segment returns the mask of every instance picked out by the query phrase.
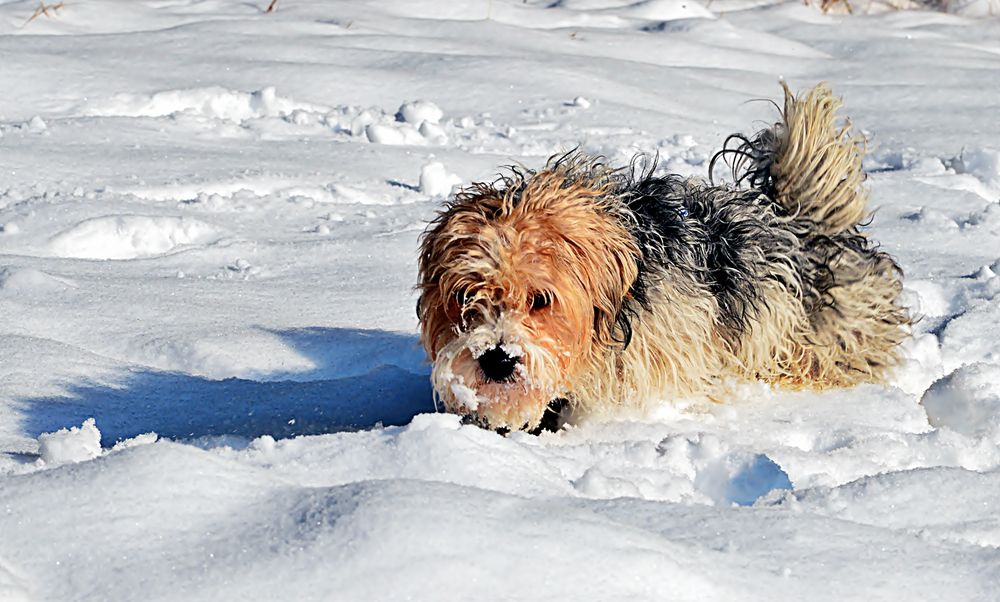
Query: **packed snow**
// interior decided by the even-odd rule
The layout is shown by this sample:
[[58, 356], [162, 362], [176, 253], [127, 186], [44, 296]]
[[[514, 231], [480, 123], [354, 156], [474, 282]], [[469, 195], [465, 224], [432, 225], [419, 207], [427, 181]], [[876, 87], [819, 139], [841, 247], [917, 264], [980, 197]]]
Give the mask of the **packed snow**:
[[[938, 11], [903, 2], [836, 3], [829, 14], [795, 0], [579, 0], [355, 1], [267, 0], [82, 0], [64, 3], [0, 0], [0, 494], [0, 600], [738, 600], [1000, 600], [1000, 71], [1000, 8], [994, 0], [940, 3]], [[889, 384], [815, 394], [746, 383], [721, 405], [668, 399], [643, 411], [580, 417], [561, 432], [502, 436], [436, 412], [414, 313], [417, 237], [455, 186], [494, 179], [501, 165], [540, 166], [549, 155], [578, 147], [624, 165], [637, 151], [657, 156], [661, 170], [701, 177], [725, 137], [772, 121], [780, 77], [798, 89], [829, 81], [869, 140], [867, 166], [875, 214], [869, 231], [904, 267], [907, 303], [919, 317], [902, 366]]]

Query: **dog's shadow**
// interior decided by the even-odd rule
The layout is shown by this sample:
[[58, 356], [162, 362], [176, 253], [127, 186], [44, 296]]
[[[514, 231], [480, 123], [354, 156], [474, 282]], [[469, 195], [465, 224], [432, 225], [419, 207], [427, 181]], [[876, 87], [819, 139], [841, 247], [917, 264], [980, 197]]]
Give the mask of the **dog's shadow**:
[[309, 328], [273, 332], [315, 363], [311, 372], [294, 374], [286, 380], [259, 381], [235, 378], [215, 380], [190, 375], [150, 370], [132, 372], [116, 384], [78, 384], [70, 386], [65, 396], [28, 399], [22, 403], [23, 431], [32, 436], [80, 424], [92, 416], [102, 434], [102, 446], [150, 431], [175, 440], [229, 435], [248, 440], [265, 434], [280, 438], [369, 428], [377, 425], [405, 425], [416, 414], [434, 410], [427, 368], [415, 336], [375, 330], [323, 328]]

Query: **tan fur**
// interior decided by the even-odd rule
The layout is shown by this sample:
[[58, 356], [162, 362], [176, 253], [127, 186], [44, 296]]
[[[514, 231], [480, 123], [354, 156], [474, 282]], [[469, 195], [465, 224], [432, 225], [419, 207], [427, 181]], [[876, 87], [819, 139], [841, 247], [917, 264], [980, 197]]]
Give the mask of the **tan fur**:
[[[909, 316], [898, 300], [902, 290], [900, 270], [886, 254], [877, 252], [872, 256], [840, 245], [829, 265], [835, 284], [829, 291], [832, 303], [817, 309], [809, 318], [807, 327], [790, 339], [792, 354], [806, 360], [787, 374], [780, 374], [774, 380], [814, 388], [849, 386], [884, 379], [888, 370], [899, 363], [899, 345], [908, 334]], [[821, 235], [841, 235], [847, 231], [864, 238], [855, 228], [868, 216], [867, 191], [863, 185], [866, 176], [862, 167], [865, 144], [864, 137], [852, 131], [849, 121], [838, 115], [843, 103], [823, 83], [796, 98], [782, 81], [785, 98], [782, 124], [774, 130], [779, 134], [776, 157], [771, 169], [777, 199], [798, 219], [807, 219], [810, 230]], [[822, 244], [837, 246], [835, 240], [822, 239]]]
[[885, 254], [879, 254], [874, 261], [846, 250], [834, 263], [833, 270], [843, 284], [834, 287], [829, 291], [834, 303], [831, 307], [824, 307], [810, 317], [810, 332], [796, 342], [803, 348], [810, 359], [808, 369], [792, 376], [794, 382], [814, 388], [844, 387], [883, 380], [900, 359], [899, 344], [908, 336], [909, 316], [899, 300], [902, 289], [898, 268]]
[[[487, 415], [494, 426], [534, 423], [551, 400], [568, 392], [581, 363], [596, 347], [612, 347], [613, 322], [636, 275], [637, 248], [630, 235], [601, 208], [607, 201], [600, 171], [586, 181], [569, 181], [566, 170], [552, 170], [532, 176], [517, 203], [490, 187], [481, 185], [459, 195], [452, 210], [444, 215], [430, 235], [421, 260], [424, 277], [422, 309], [422, 341], [434, 365], [435, 390], [449, 411]], [[532, 376], [514, 383], [484, 383], [475, 365], [475, 354], [483, 348], [475, 338], [491, 336], [490, 345], [500, 340], [524, 347], [526, 372]], [[477, 408], [469, 408], [453, 391], [458, 376], [460, 384], [485, 394]], [[529, 308], [532, 294], [541, 290], [552, 294], [552, 305], [534, 313]], [[479, 326], [464, 331], [457, 325], [473, 321]], [[451, 353], [446, 362], [437, 361], [443, 350]]]
[[817, 233], [833, 234], [842, 232], [859, 224], [867, 213], [867, 193], [863, 186], [865, 176], [862, 166], [865, 143], [864, 137], [853, 131], [849, 122], [838, 114], [843, 102], [823, 83], [796, 98], [786, 84], [782, 82], [785, 97], [782, 123], [774, 130], [778, 134], [777, 156], [770, 170], [775, 182], [775, 198], [795, 217], [811, 220]]

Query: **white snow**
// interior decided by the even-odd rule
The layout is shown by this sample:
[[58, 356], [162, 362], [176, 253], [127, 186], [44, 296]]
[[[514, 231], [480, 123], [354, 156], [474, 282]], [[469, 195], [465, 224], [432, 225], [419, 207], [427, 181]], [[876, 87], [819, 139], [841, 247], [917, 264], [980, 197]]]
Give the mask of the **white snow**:
[[972, 149], [964, 149], [956, 163], [956, 172], [971, 174], [996, 190], [1000, 197], [1000, 150], [988, 148], [974, 148]]
[[408, 124], [391, 124], [374, 123], [366, 126], [365, 131], [367, 137], [370, 142], [378, 144], [393, 145], [420, 145], [426, 143], [420, 132], [412, 126]]
[[[852, 3], [855, 14], [828, 14], [800, 2], [729, 0], [467, 0], [281, 0], [269, 14], [264, 0], [88, 0], [66, 3], [30, 20], [37, 1], [0, 2], [0, 600], [626, 600], [991, 601], [1000, 599], [1000, 518], [1000, 172], [998, 168], [1000, 32], [995, 0], [945, 3], [946, 12], [892, 9], [889, 2]], [[502, 164], [538, 168], [548, 156], [577, 147], [624, 165], [637, 152], [658, 153], [661, 170], [701, 176], [725, 136], [773, 122], [775, 100], [781, 76], [797, 89], [828, 80], [868, 138], [873, 235], [905, 268], [906, 300], [921, 318], [905, 347], [906, 363], [886, 385], [810, 394], [747, 384], [720, 405], [670, 399], [643, 412], [610, 413], [579, 420], [559, 433], [497, 435], [435, 412], [428, 367], [417, 337], [414, 286], [418, 235], [456, 184], [493, 180]]]
[[402, 103], [397, 112], [397, 119], [418, 126], [424, 123], [438, 124], [443, 116], [443, 111], [435, 103], [425, 100], [419, 100], [415, 101]]
[[56, 257], [119, 260], [155, 256], [173, 251], [179, 247], [195, 244], [207, 244], [218, 239], [218, 229], [204, 222], [190, 217], [120, 215], [94, 218], [82, 222], [52, 237], [48, 246], [49, 252]]
[[525, 355], [522, 345], [518, 343], [511, 342], [507, 342], [501, 345], [501, 349], [511, 358], [516, 358], [521, 357]]
[[461, 185], [461, 178], [457, 175], [448, 171], [444, 164], [439, 161], [431, 161], [421, 169], [419, 184], [420, 191], [428, 196], [437, 197], [447, 196], [455, 186]]
[[971, 437], [989, 437], [1000, 445], [1000, 362], [993, 364], [977, 362], [962, 367], [931, 385], [923, 396], [921, 402], [927, 413], [930, 424], [936, 427], [945, 427]]
[[477, 411], [479, 403], [479, 398], [475, 390], [461, 382], [456, 381], [451, 383], [450, 388], [457, 401], [461, 404], [469, 411]]
[[38, 436], [38, 452], [40, 460], [47, 465], [51, 465], [80, 462], [98, 457], [101, 453], [101, 436], [93, 418], [88, 418], [81, 426], [61, 429], [52, 433], [44, 433]]
[[181, 114], [237, 122], [266, 117], [281, 117], [290, 116], [296, 111], [327, 112], [325, 108], [314, 105], [297, 103], [292, 99], [279, 96], [273, 86], [249, 93], [215, 87], [160, 91], [153, 94], [136, 94], [120, 93], [106, 100], [92, 101], [85, 105], [82, 113], [93, 116], [152, 117], [176, 116]]

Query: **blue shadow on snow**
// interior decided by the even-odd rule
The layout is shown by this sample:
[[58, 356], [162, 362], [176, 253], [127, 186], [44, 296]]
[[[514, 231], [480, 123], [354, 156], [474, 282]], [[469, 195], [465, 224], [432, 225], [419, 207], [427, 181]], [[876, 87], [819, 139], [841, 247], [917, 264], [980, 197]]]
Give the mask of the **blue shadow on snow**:
[[81, 424], [86, 418], [95, 418], [104, 446], [147, 432], [155, 432], [163, 437], [179, 439], [229, 435], [247, 438], [269, 435], [277, 438], [363, 429], [379, 425], [400, 425], [408, 423], [415, 414], [434, 411], [428, 372], [415, 336], [376, 330], [309, 328], [274, 332], [317, 366], [312, 372], [289, 374], [288, 379], [263, 381], [235, 378], [215, 380], [185, 374], [148, 370], [134, 372], [121, 385], [72, 384], [66, 396], [28, 399], [22, 404], [24, 432], [31, 436]]

